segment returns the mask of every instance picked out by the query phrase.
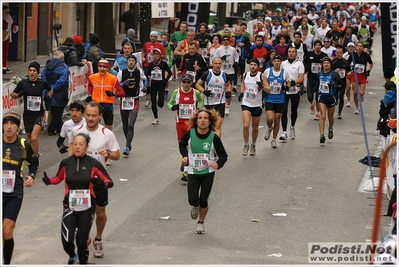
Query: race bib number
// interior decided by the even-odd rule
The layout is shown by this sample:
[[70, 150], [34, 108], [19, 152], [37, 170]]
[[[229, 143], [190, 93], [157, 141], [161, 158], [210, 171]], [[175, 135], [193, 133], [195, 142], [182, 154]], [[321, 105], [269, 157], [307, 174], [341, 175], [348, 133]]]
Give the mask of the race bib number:
[[365, 65], [363, 64], [355, 64], [354, 71], [359, 74], [360, 74], [364, 73], [365, 67]]
[[300, 87], [298, 86], [290, 86], [288, 91], [286, 91], [286, 94], [296, 94], [300, 91]]
[[155, 70], [151, 71], [151, 78], [152, 80], [161, 81], [162, 79], [162, 71], [160, 70]]
[[322, 69], [322, 63], [311, 63], [311, 72], [314, 73], [319, 73]]
[[208, 55], [208, 51], [207, 48], [200, 48], [200, 52], [203, 57], [206, 57]]
[[322, 93], [329, 93], [329, 84], [326, 82], [320, 82], [319, 91]]
[[32, 111], [40, 111], [41, 103], [41, 97], [39, 96], [27, 96], [27, 110]]
[[83, 211], [89, 209], [91, 206], [90, 190], [88, 189], [79, 189], [75, 190], [70, 190], [69, 193], [69, 208], [74, 211]]
[[188, 71], [187, 69], [186, 74], [187, 74], [191, 75], [193, 79], [193, 82], [197, 81], [196, 80], [196, 72], [194, 71]]
[[193, 166], [194, 170], [198, 171], [202, 171], [208, 168], [209, 167], [209, 163], [208, 154], [193, 154], [194, 162], [193, 161]]
[[133, 97], [123, 97], [122, 100], [122, 110], [133, 110], [133, 109], [135, 105], [135, 98]]
[[274, 81], [270, 84], [271, 88], [271, 94], [280, 94], [282, 86], [282, 84], [277, 82], [278, 81]]
[[148, 54], [148, 61], [149, 63], [154, 61], [154, 57], [150, 54]]
[[262, 58], [257, 58], [259, 62], [259, 68], [258, 66], [259, 69], [263, 68], [263, 63], [264, 59]]
[[346, 73], [345, 69], [338, 69], [338, 73], [341, 79], [345, 78], [346, 74]]
[[6, 193], [12, 193], [14, 190], [15, 181], [16, 177], [16, 172], [13, 170], [3, 170], [2, 173], [2, 191]]
[[257, 95], [258, 91], [257, 89], [247, 88], [245, 91], [245, 95], [244, 95], [246, 99], [251, 100], [249, 101], [255, 100]]
[[211, 94], [211, 97], [216, 99], [220, 99], [222, 96], [222, 94], [223, 90], [219, 88], [214, 88]]
[[222, 68], [225, 70], [231, 70], [233, 66], [232, 62], [230, 61], [232, 60], [227, 60], [227, 58], [223, 64], [222, 63]]
[[188, 119], [193, 115], [194, 111], [194, 105], [192, 104], [179, 104], [179, 118], [184, 119]]

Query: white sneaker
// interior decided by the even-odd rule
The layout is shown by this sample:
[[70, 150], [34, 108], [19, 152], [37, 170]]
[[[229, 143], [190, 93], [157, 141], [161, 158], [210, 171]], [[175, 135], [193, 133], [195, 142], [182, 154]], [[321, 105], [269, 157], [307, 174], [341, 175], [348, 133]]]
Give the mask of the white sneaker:
[[269, 140], [271, 132], [272, 132], [273, 128], [269, 128], [269, 126], [265, 133], [264, 138], [265, 140]]
[[354, 114], [359, 114], [360, 112], [358, 108], [354, 111]]
[[199, 223], [199, 222], [197, 223], [196, 232], [198, 234], [204, 234], [205, 232], [204, 227], [204, 223]]
[[290, 137], [291, 139], [295, 139], [295, 128], [292, 126], [290, 126]]
[[274, 138], [271, 142], [271, 144], [272, 148], [276, 149], [277, 148], [277, 144], [275, 139]]
[[287, 140], [288, 138], [288, 136], [286, 132], [283, 132], [280, 137], [279, 139], [282, 140]]
[[107, 167], [108, 166], [112, 166], [113, 161], [110, 159], [109, 158], [106, 162]]
[[93, 256], [96, 258], [103, 258], [104, 254], [102, 250], [103, 250], [102, 245], [102, 241], [98, 241], [94, 239], [93, 241], [93, 245], [95, 249], [94, 253], [93, 251]]
[[229, 106], [225, 106], [225, 115], [229, 115]]
[[255, 145], [252, 145], [251, 143], [250, 150], [250, 156], [255, 156], [256, 154], [256, 149]]
[[150, 124], [154, 125], [158, 125], [159, 123], [159, 119], [156, 119]]
[[150, 104], [150, 100], [146, 100], [145, 107], [149, 107]]
[[244, 145], [242, 154], [243, 156], [247, 156], [248, 154], [249, 149], [249, 145]]
[[350, 107], [351, 105], [351, 103], [349, 102], [347, 102], [346, 107]]

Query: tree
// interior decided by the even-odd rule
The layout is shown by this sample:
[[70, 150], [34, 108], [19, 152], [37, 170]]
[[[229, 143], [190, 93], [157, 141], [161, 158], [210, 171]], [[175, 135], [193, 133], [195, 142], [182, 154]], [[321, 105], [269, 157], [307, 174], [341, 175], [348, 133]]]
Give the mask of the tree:
[[99, 36], [100, 40], [100, 45], [103, 51], [109, 53], [116, 53], [115, 42], [115, 31], [113, 23], [113, 3], [95, 3], [95, 33]]

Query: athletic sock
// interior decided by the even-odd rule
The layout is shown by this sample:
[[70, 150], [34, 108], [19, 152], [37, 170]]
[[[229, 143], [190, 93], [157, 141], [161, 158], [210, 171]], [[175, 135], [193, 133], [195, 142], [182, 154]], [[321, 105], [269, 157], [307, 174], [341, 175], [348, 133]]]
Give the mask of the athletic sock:
[[10, 264], [12, 256], [14, 246], [14, 242], [13, 238], [12, 238], [8, 240], [4, 240], [3, 253], [4, 260], [4, 264]]

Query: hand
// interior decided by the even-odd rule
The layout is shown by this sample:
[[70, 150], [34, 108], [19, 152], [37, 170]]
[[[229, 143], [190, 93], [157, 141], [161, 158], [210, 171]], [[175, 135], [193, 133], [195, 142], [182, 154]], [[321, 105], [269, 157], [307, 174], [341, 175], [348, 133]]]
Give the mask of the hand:
[[114, 93], [112, 91], [108, 90], [105, 91], [105, 92], [108, 97], [114, 96]]
[[370, 76], [370, 70], [367, 70], [365, 73], [366, 76]]
[[122, 86], [128, 86], [130, 84], [130, 80], [128, 79], [122, 82]]
[[47, 95], [44, 95], [44, 100], [47, 104], [51, 101], [51, 97]]
[[18, 93], [18, 97], [21, 97], [25, 94], [26, 90], [22, 90]]
[[104, 187], [105, 183], [100, 177], [99, 179], [96, 175], [96, 177], [91, 178], [91, 180], [90, 180], [92, 184], [96, 187]]
[[211, 94], [211, 90], [204, 90], [203, 93], [205, 96], [209, 97]]
[[61, 146], [60, 144], [59, 151], [62, 155], [63, 154], [67, 152], [68, 152], [68, 147], [62, 144]]
[[221, 60], [226, 60], [226, 55], [223, 56], [219, 58], [223, 59]]
[[240, 93], [239, 98], [238, 96], [238, 101], [241, 102], [242, 102], [243, 97], [243, 93]]
[[85, 100], [87, 103], [91, 102], [92, 100], [92, 96], [87, 96]]
[[231, 98], [231, 92], [230, 91], [226, 91], [225, 93], [225, 97], [228, 99]]
[[47, 95], [51, 97], [52, 96], [54, 92], [53, 88], [52, 87], [50, 91], [48, 91]]
[[50, 185], [51, 183], [49, 178], [46, 173], [45, 171], [44, 173], [44, 177], [42, 178], [43, 182], [47, 185]]
[[25, 178], [24, 186], [28, 187], [32, 187], [34, 184], [34, 180], [32, 176], [30, 175], [26, 175]]
[[295, 86], [296, 84], [294, 80], [291, 80], [290, 83], [291, 86]]
[[262, 82], [258, 81], [256, 82], [259, 87], [262, 88], [263, 88], [263, 86]]
[[172, 106], [171, 110], [174, 111], [178, 110], [179, 108], [179, 104], [176, 104]]

